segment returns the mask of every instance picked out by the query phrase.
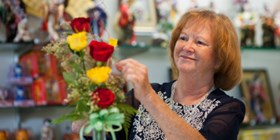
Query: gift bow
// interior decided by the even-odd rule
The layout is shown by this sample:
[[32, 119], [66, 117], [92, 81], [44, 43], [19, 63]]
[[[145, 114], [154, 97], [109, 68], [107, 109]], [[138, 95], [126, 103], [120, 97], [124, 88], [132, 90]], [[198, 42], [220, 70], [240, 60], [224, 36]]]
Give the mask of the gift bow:
[[[120, 113], [118, 108], [114, 107], [110, 109], [103, 109], [98, 112], [99, 113], [94, 113], [90, 114], [89, 121], [90, 122], [86, 124], [81, 128], [80, 133], [80, 139], [82, 140], [83, 138], [83, 132], [85, 131], [86, 134], [88, 134], [93, 130], [97, 130], [95, 131], [99, 132], [102, 130], [108, 131], [111, 133], [112, 137], [113, 140], [116, 140], [115, 133], [113, 132], [120, 131], [122, 128], [122, 124], [124, 121], [124, 114]], [[98, 133], [93, 135], [97, 135], [98, 140], [102, 137]], [[114, 129], [113, 127], [114, 125]]]

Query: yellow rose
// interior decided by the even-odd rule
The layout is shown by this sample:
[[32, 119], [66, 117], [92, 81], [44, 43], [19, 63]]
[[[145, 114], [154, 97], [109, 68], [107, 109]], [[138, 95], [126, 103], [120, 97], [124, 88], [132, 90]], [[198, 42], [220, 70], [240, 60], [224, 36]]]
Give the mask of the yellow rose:
[[102, 67], [97, 67], [87, 70], [87, 73], [86, 73], [88, 77], [89, 77], [92, 82], [98, 85], [106, 81], [107, 81], [108, 78], [111, 71], [111, 68], [106, 66]]
[[75, 51], [79, 51], [83, 49], [87, 46], [87, 39], [86, 32], [78, 32], [80, 33], [75, 33], [71, 35], [67, 36], [67, 41], [71, 49]]

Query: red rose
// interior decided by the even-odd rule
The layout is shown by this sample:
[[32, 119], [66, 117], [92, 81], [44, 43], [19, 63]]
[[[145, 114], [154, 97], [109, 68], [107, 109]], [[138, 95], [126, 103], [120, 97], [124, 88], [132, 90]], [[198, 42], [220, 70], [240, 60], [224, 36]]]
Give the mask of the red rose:
[[90, 53], [91, 57], [97, 61], [106, 62], [112, 55], [114, 51], [114, 47], [106, 43], [102, 42], [100, 42], [92, 40], [89, 45], [90, 49]]
[[90, 18], [85, 18], [81, 17], [79, 18], [75, 18], [72, 20], [71, 21], [70, 25], [72, 29], [75, 33], [84, 31], [89, 32], [90, 32]]
[[99, 88], [93, 92], [92, 97], [94, 101], [96, 97], [97, 94], [98, 99], [99, 97], [97, 104], [100, 108], [106, 108], [113, 104], [115, 97], [115, 96], [111, 90], [102, 88]]

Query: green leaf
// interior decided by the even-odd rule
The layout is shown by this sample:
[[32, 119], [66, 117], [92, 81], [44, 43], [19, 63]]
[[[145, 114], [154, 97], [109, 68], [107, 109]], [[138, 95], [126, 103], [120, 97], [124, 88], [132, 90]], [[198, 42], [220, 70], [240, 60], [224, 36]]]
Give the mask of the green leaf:
[[84, 116], [78, 115], [77, 114], [75, 111], [70, 112], [72, 113], [66, 114], [60, 117], [53, 120], [52, 121], [53, 124], [59, 124], [67, 120], [73, 121], [76, 120], [80, 119], [80, 118]]
[[83, 67], [81, 67], [78, 63], [72, 62], [70, 62], [71, 69], [72, 68], [74, 69], [72, 70], [78, 73], [83, 73]]
[[133, 118], [137, 112], [137, 110], [131, 106], [127, 104], [121, 103], [119, 104], [117, 104], [117, 106], [120, 110], [120, 112], [124, 113], [125, 117], [125, 121], [123, 125], [124, 131], [125, 131], [126, 139], [128, 139], [129, 128], [130, 128], [132, 121]]
[[76, 109], [77, 110], [79, 110], [81, 112], [88, 112], [90, 109], [90, 107], [88, 106], [86, 101], [84, 100], [80, 100], [77, 102]]
[[63, 76], [64, 80], [68, 83], [66, 84], [71, 84], [76, 81], [75, 75], [73, 73], [69, 72], [63, 72]]

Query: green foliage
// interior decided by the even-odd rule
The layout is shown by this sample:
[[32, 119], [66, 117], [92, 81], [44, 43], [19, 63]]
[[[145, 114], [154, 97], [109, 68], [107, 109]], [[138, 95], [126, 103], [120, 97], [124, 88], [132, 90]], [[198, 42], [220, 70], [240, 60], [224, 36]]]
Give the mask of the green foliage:
[[53, 120], [52, 121], [53, 124], [59, 124], [65, 121], [66, 120], [73, 121], [78, 120], [82, 118], [82, 116], [77, 114], [75, 110], [71, 112], [61, 116], [60, 117]]
[[72, 84], [75, 80], [76, 79], [73, 73], [67, 72], [63, 72], [63, 77], [67, 84]]
[[124, 113], [125, 117], [125, 121], [123, 125], [124, 131], [125, 131], [126, 139], [128, 139], [128, 135], [131, 124], [133, 120], [133, 118], [137, 112], [137, 110], [131, 106], [127, 104], [121, 103], [122, 104], [118, 104], [117, 106], [120, 110], [120, 112]]

